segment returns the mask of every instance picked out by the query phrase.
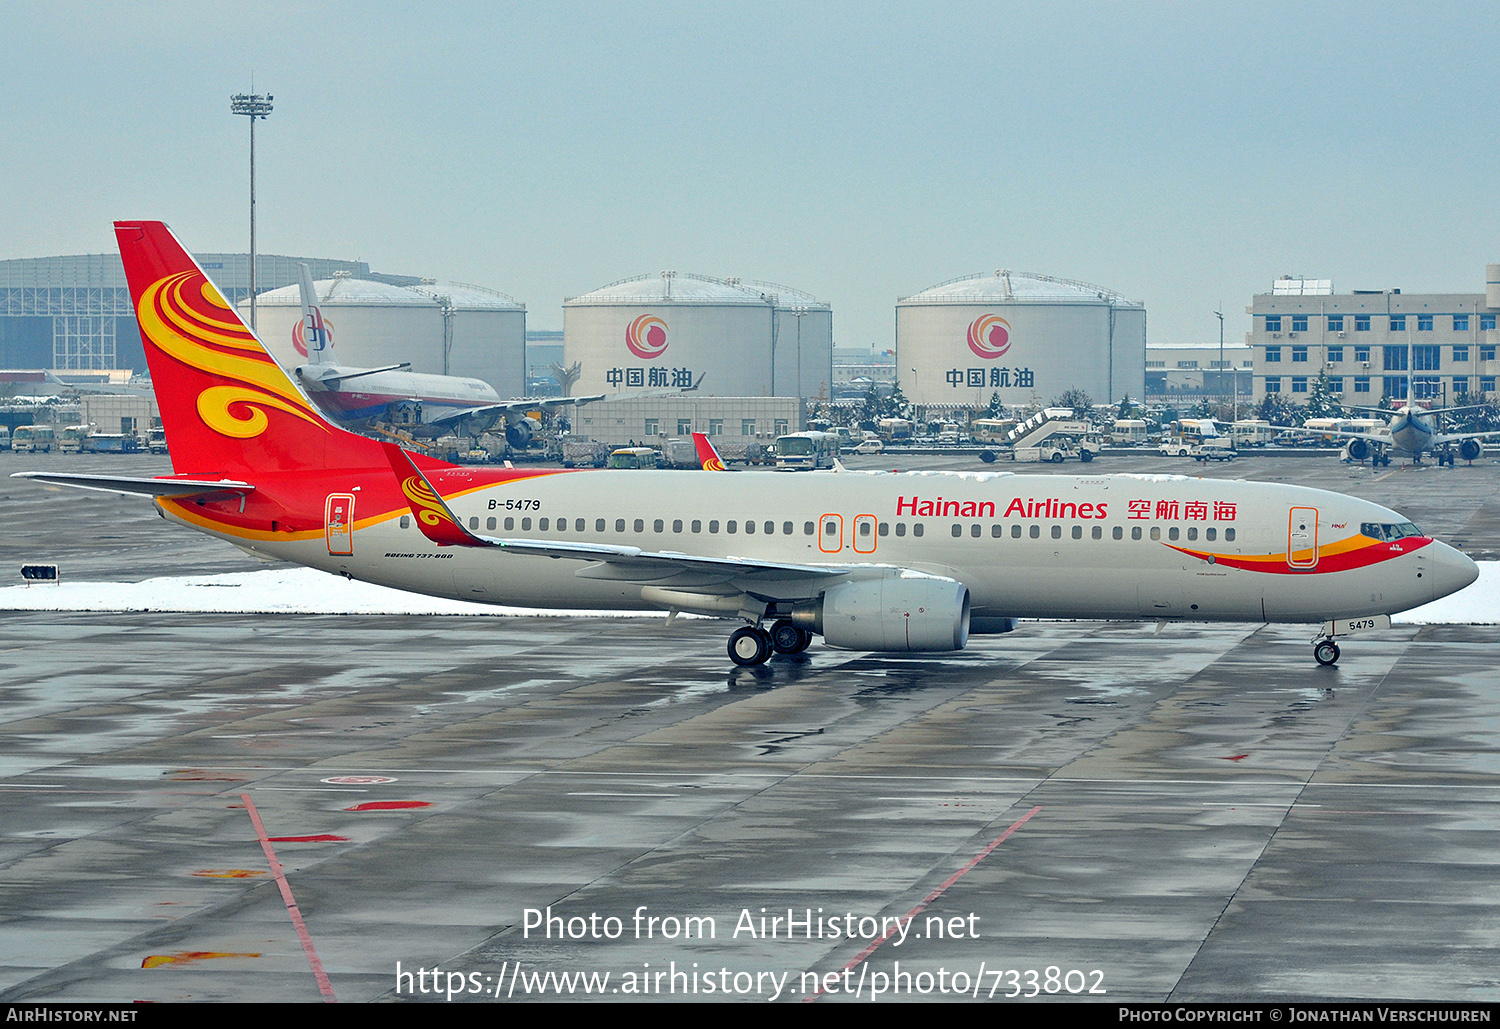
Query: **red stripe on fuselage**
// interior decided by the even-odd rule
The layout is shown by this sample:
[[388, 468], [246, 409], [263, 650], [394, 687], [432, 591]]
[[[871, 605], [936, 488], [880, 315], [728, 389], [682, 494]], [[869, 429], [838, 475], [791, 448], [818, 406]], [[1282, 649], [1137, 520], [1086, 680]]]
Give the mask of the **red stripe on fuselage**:
[[1172, 549], [1207, 562], [1252, 571], [1277, 574], [1313, 574], [1332, 573], [1366, 567], [1409, 554], [1433, 542], [1432, 538], [1412, 536], [1393, 541], [1371, 541], [1368, 545], [1355, 549], [1329, 553], [1330, 548], [1320, 548], [1318, 563], [1312, 567], [1293, 567], [1287, 563], [1285, 555], [1269, 555], [1253, 558], [1244, 558], [1191, 550], [1167, 544]]

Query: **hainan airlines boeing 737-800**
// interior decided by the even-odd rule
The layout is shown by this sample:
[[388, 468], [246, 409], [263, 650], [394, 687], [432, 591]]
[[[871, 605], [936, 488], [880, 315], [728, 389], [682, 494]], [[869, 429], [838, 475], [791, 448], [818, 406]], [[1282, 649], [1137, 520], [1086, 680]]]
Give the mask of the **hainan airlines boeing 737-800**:
[[729, 637], [730, 658], [746, 665], [805, 649], [815, 633], [835, 647], [874, 651], [947, 651], [963, 649], [970, 633], [1007, 631], [1018, 617], [1159, 620], [1330, 622], [1315, 641], [1316, 660], [1329, 665], [1339, 657], [1333, 635], [1462, 589], [1478, 577], [1475, 563], [1384, 507], [1332, 493], [1287, 485], [1163, 476], [1024, 476], [1005, 473], [739, 473], [478, 469], [453, 466], [339, 429], [322, 417], [259, 343], [167, 228], [159, 222], [121, 222], [116, 231], [173, 461], [174, 475], [142, 479], [45, 472], [20, 473], [50, 482], [152, 496], [164, 515], [254, 552], [405, 590], [487, 603], [582, 609], [644, 608], [718, 615], [746, 622]]

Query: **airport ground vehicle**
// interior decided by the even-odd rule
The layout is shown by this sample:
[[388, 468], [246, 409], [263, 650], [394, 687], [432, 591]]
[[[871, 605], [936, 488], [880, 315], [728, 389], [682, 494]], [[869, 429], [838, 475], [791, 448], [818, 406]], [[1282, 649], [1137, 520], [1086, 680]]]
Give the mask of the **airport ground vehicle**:
[[116, 433], [92, 433], [85, 438], [83, 446], [84, 451], [92, 453], [136, 453], [140, 448], [138, 440], [134, 434]]
[[[1090, 463], [1102, 448], [1102, 442], [1094, 436], [1090, 423], [1075, 418], [1073, 410], [1064, 408], [1051, 408], [1041, 411], [1013, 427], [1007, 434], [1007, 441], [1013, 449], [1014, 459], [1019, 462], [1043, 462], [1060, 463], [1075, 456], [1085, 463]], [[980, 458], [989, 462], [983, 453]]]
[[1262, 447], [1270, 443], [1277, 432], [1266, 420], [1239, 420], [1230, 425], [1230, 435], [1237, 449], [1249, 447]]
[[1183, 419], [1170, 423], [1170, 430], [1167, 437], [1159, 446], [1159, 452], [1164, 456], [1187, 457], [1199, 457], [1205, 451], [1215, 449], [1232, 452], [1234, 448], [1232, 438], [1219, 433], [1213, 419]]
[[1148, 434], [1148, 425], [1144, 420], [1136, 419], [1116, 419], [1113, 424], [1110, 436], [1111, 442], [1117, 445], [1141, 445], [1147, 441]]
[[51, 452], [56, 442], [55, 430], [49, 425], [25, 425], [14, 428], [11, 437], [11, 449], [18, 453]]
[[979, 444], [1002, 444], [1008, 442], [1008, 434], [1018, 424], [1016, 419], [1005, 418], [1003, 419], [977, 419], [972, 423], [970, 433], [972, 441]]
[[0, 425], [0, 451], [10, 450], [10, 430], [9, 426]]
[[592, 440], [567, 440], [562, 445], [561, 463], [567, 468], [581, 467], [604, 468], [609, 455], [609, 448], [603, 444]]
[[1054, 436], [1037, 445], [1016, 447], [1013, 451], [1014, 460], [1019, 463], [1035, 463], [1040, 462], [1061, 463], [1070, 458], [1076, 458], [1085, 463], [1090, 463], [1099, 451], [1097, 442], [1088, 439], [1078, 440], [1065, 436]]
[[85, 442], [91, 433], [92, 426], [84, 424], [64, 427], [56, 436], [56, 445], [59, 452], [65, 454], [77, 454], [83, 451]]
[[1285, 484], [1163, 476], [1032, 476], [980, 473], [720, 474], [460, 468], [340, 429], [318, 413], [241, 323], [174, 236], [160, 222], [121, 222], [116, 232], [171, 448], [173, 475], [141, 478], [49, 471], [16, 473], [40, 481], [153, 497], [162, 515], [257, 553], [415, 592], [493, 603], [589, 609], [636, 608], [715, 615], [745, 622], [729, 636], [729, 658], [746, 666], [805, 649], [816, 634], [832, 647], [876, 651], [955, 651], [973, 634], [1010, 631], [1019, 617], [1323, 622], [1313, 655], [1323, 665], [1338, 660], [1337, 635], [1463, 588], [1478, 577], [1476, 565], [1392, 511], [1367, 501]]
[[850, 449], [854, 453], [865, 455], [882, 453], [885, 449], [884, 444], [877, 438], [872, 439], [864, 439]]
[[660, 466], [658, 451], [648, 447], [627, 447], [614, 450], [608, 457], [606, 467], [618, 470], [631, 470], [654, 469]]
[[836, 434], [819, 432], [804, 432], [780, 436], [775, 442], [776, 468], [786, 470], [814, 470], [832, 467], [840, 452], [839, 438]]

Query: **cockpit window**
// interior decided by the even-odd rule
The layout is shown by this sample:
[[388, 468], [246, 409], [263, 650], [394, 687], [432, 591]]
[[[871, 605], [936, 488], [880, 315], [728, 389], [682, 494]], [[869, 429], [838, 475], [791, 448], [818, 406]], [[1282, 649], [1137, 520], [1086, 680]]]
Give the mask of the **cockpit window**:
[[1379, 541], [1389, 541], [1411, 536], [1421, 536], [1425, 534], [1413, 523], [1409, 522], [1401, 523], [1361, 523], [1361, 533], [1366, 536]]

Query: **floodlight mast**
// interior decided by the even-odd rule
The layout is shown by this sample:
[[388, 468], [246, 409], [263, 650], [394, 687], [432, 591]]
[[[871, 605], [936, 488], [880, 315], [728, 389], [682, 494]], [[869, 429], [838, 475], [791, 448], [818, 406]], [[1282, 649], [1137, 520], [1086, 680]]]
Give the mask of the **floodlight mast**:
[[273, 95], [250, 94], [235, 94], [231, 98], [231, 113], [237, 115], [248, 116], [250, 121], [250, 244], [249, 267], [249, 321], [251, 330], [255, 332], [257, 325], [256, 295], [257, 291], [256, 273], [255, 158], [255, 124], [257, 119], [265, 119], [273, 110], [272, 103]]

